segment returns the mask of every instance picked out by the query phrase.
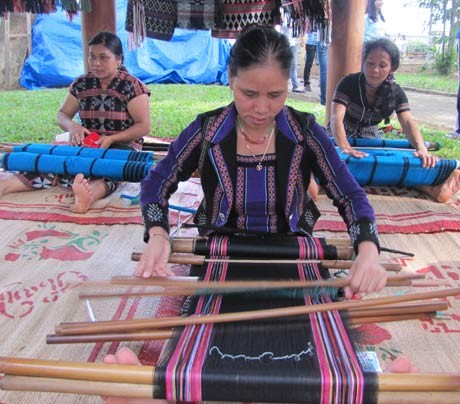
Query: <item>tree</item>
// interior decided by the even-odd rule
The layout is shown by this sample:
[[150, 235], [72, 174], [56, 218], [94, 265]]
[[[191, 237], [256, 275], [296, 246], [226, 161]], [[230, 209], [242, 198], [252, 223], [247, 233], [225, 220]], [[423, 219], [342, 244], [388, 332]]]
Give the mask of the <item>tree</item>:
[[437, 22], [441, 22], [443, 27], [443, 32], [441, 40], [442, 48], [442, 53], [451, 53], [451, 52], [455, 45], [455, 40], [457, 29], [460, 24], [460, 0], [415, 0], [419, 7], [431, 10], [430, 11], [430, 26]]

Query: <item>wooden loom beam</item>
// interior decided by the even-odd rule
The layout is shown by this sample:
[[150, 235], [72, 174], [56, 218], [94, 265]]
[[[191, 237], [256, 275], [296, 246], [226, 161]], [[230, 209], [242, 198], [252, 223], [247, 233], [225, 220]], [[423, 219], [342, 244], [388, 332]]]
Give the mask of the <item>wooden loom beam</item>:
[[[1, 357], [0, 362], [0, 373], [4, 374], [0, 384], [2, 390], [68, 393], [143, 398], [152, 398], [155, 367], [150, 366], [114, 365], [94, 363], [67, 362], [22, 358]], [[457, 403], [460, 390], [460, 374], [423, 374], [401, 373], [384, 373], [377, 374], [378, 386], [378, 404], [404, 403], [403, 399], [417, 399], [417, 401], [406, 401], [420, 404], [433, 403], [433, 399], [438, 399], [445, 403]]]
[[[353, 261], [343, 258], [335, 260], [302, 259], [263, 259], [225, 258], [206, 258], [205, 256], [190, 254], [192, 253], [180, 253], [174, 252], [169, 256], [168, 263], [173, 264], [196, 265], [201, 265], [207, 262], [237, 263], [242, 264], [252, 263], [287, 264], [314, 264], [312, 263], [322, 264], [325, 268], [332, 269], [350, 269], [353, 263]], [[396, 272], [401, 270], [401, 265], [396, 263], [386, 262], [381, 262], [382, 266], [388, 271], [392, 271]], [[131, 255], [131, 261], [140, 261], [142, 253], [138, 252], [133, 252]], [[350, 254], [348, 250], [346, 254]]]

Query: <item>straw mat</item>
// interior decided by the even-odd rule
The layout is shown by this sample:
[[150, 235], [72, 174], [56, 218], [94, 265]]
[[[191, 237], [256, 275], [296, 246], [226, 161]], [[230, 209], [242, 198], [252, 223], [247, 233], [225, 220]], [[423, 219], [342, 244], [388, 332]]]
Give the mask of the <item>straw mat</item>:
[[[64, 222], [70, 222], [80, 224], [142, 224], [142, 219], [139, 206], [140, 183], [134, 183], [122, 182], [113, 194], [95, 203], [85, 215], [75, 213], [71, 210], [74, 200], [73, 192], [69, 189], [57, 187], [31, 192], [24, 192], [6, 195], [0, 201], [0, 219]], [[198, 180], [191, 180], [180, 184], [179, 192], [175, 193], [171, 200], [171, 204], [188, 208], [197, 208], [202, 192]]]
[[[375, 211], [378, 229], [380, 234], [387, 233], [403, 233], [407, 234], [440, 232], [445, 231], [460, 231], [460, 193], [453, 198], [450, 203], [437, 203], [426, 195], [414, 189], [390, 187], [366, 187], [365, 190], [368, 196], [369, 200]], [[324, 193], [320, 193], [317, 203], [321, 216], [314, 230], [343, 231], [347, 230], [345, 224], [330, 200]]]
[[[78, 298], [76, 283], [86, 280], [107, 280], [116, 275], [132, 275], [137, 264], [130, 260], [132, 251], [142, 251], [144, 247], [142, 240], [143, 228], [141, 224], [115, 224], [115, 220], [106, 224], [52, 220], [44, 221], [20, 219], [0, 219], [0, 356], [12, 356], [75, 361], [101, 361], [106, 353], [116, 351], [121, 345], [127, 345], [136, 351], [144, 364], [155, 364], [162, 347], [162, 342], [144, 342], [89, 344], [49, 345], [45, 343], [46, 335], [54, 333], [54, 327], [61, 322], [88, 321], [90, 312], [86, 303]], [[441, 212], [443, 205], [427, 200], [404, 195], [398, 197], [374, 193], [370, 196], [382, 225], [391, 226], [392, 233], [383, 232], [381, 242], [384, 246], [415, 253], [415, 258], [403, 258], [394, 254], [382, 253], [382, 259], [390, 259], [403, 265], [404, 271], [424, 273], [428, 278], [442, 280], [451, 286], [460, 287], [460, 233], [448, 231], [445, 227], [435, 227], [436, 217], [458, 224], [458, 204], [446, 205]], [[384, 368], [400, 355], [407, 355], [423, 373], [434, 372], [460, 373], [460, 296], [448, 298], [449, 310], [434, 319], [405, 321], [400, 323], [377, 323], [356, 327], [356, 338], [361, 349], [376, 352]], [[97, 320], [124, 319], [176, 315], [182, 302], [181, 298], [162, 298], [144, 297], [133, 298], [91, 299], [90, 306]], [[103, 403], [100, 398], [71, 395], [10, 392], [0, 392], [0, 404], [35, 403], [54, 404]], [[432, 222], [434, 227], [429, 232], [417, 227], [417, 234], [398, 230], [417, 225], [417, 219], [403, 218], [410, 215], [410, 205], [426, 212], [420, 221], [429, 227]], [[198, 198], [186, 189], [179, 191], [179, 198], [187, 206], [193, 206]], [[323, 194], [319, 204], [323, 211], [322, 221], [330, 227], [339, 220], [329, 212], [324, 213]], [[390, 295], [417, 291], [421, 288], [388, 288], [377, 295]], [[317, 235], [346, 237], [345, 233], [334, 230], [317, 230]], [[188, 269], [183, 266], [174, 266], [173, 270], [178, 274], [186, 274]], [[189, 230], [176, 235], [191, 236], [195, 230]], [[384, 214], [396, 217], [385, 222]], [[429, 217], [429, 210], [436, 212]]]

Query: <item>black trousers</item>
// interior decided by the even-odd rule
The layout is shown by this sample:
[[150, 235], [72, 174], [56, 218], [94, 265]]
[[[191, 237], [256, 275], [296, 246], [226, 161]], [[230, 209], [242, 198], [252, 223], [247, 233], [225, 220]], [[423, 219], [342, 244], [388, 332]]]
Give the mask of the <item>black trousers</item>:
[[314, 59], [316, 54], [317, 46], [318, 45], [312, 45], [306, 44], [306, 59], [304, 68], [304, 72], [303, 76], [304, 80], [304, 85], [310, 84], [310, 74]]

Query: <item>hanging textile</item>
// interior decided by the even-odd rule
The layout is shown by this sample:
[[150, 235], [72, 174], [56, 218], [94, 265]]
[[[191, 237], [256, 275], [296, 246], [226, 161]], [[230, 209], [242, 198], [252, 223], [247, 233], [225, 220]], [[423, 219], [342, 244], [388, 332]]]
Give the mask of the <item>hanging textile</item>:
[[131, 150], [113, 149], [106, 149], [85, 147], [64, 145], [36, 144], [24, 144], [22, 145], [17, 145], [12, 147], [12, 152], [25, 152], [37, 154], [45, 154], [63, 156], [77, 156], [81, 157], [105, 159], [120, 160], [144, 162], [153, 162], [154, 158], [154, 152], [140, 152]]
[[[338, 403], [361, 404], [372, 404], [376, 402], [376, 374], [362, 371], [345, 325], [338, 312], [326, 312], [286, 319], [267, 320], [189, 326], [176, 330], [175, 335], [167, 343], [156, 366], [153, 396], [169, 400], [193, 402], [210, 401], [310, 403], [327, 404]], [[188, 298], [183, 307], [183, 315], [202, 315], [301, 305], [310, 305], [331, 302], [330, 296], [319, 296], [279, 294], [267, 294], [254, 292], [231, 295], [214, 295]], [[213, 262], [200, 267], [192, 267], [192, 276], [200, 275], [204, 280], [220, 282], [237, 279], [318, 279], [328, 277], [329, 273], [316, 264], [284, 265], [280, 267], [264, 264], [236, 264], [225, 262]], [[226, 244], [218, 243], [212, 249], [210, 257], [226, 256]]]
[[48, 14], [57, 11], [57, 6], [61, 6], [62, 10], [66, 11], [71, 16], [81, 11], [91, 11], [91, 0], [79, 0], [81, 1], [73, 0], [0, 0], [0, 16], [4, 17], [7, 12], [18, 13], [23, 13], [25, 12], [35, 14]]
[[36, 154], [24, 152], [18, 152], [16, 153], [4, 153], [0, 162], [2, 168], [7, 171], [14, 171], [27, 172], [41, 174], [52, 174], [64, 176], [74, 176], [80, 173], [86, 177], [97, 178], [108, 178], [117, 181], [140, 182], [148, 173], [153, 163], [134, 162], [119, 160], [88, 158], [73, 156], [56, 156], [44, 154]]
[[185, 29], [208, 30], [213, 28], [215, 19], [218, 12], [218, 7], [216, 8], [220, 2], [215, 0], [203, 0], [199, 1], [193, 0], [184, 0], [178, 1], [177, 8], [178, 6], [177, 15], [177, 27]]
[[396, 151], [376, 150], [367, 149], [363, 150], [369, 155], [362, 158], [354, 158], [347, 154], [343, 153], [338, 149], [339, 155], [360, 185], [403, 186], [438, 185], [444, 182], [458, 166], [458, 160], [453, 160], [441, 159], [437, 162], [436, 166], [428, 169], [423, 167], [421, 159], [413, 155], [413, 151], [409, 150], [405, 151], [401, 150]]
[[[150, 38], [169, 41], [172, 38], [177, 20], [177, 0], [142, 0], [145, 26], [145, 35]], [[127, 31], [133, 33], [139, 31], [139, 27], [135, 25], [140, 23], [139, 21], [134, 19], [134, 8], [138, 0], [128, 0], [125, 28]]]
[[221, 13], [215, 23], [215, 28], [212, 30], [211, 35], [218, 38], [236, 38], [239, 32], [248, 25], [255, 24], [268, 26], [272, 26], [280, 23], [280, 17], [278, 1], [274, 0], [223, 0], [221, 9]]

